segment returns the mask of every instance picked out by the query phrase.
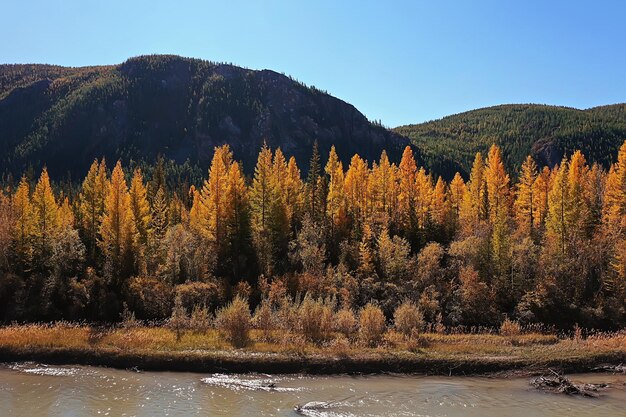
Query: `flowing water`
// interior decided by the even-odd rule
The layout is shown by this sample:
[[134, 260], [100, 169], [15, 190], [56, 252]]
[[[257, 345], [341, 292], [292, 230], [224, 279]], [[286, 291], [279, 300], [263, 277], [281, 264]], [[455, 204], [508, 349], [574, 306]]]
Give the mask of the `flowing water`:
[[49, 366], [32, 363], [0, 365], [0, 416], [24, 417], [41, 416], [234, 416], [377, 416], [561, 416], [626, 417], [626, 375], [595, 374], [570, 376], [572, 380], [583, 382], [606, 382], [612, 386], [595, 399], [574, 397], [540, 392], [529, 386], [529, 378], [500, 379], [481, 377], [384, 376], [303, 376], [233, 375], [127, 371], [104, 368], [73, 366]]

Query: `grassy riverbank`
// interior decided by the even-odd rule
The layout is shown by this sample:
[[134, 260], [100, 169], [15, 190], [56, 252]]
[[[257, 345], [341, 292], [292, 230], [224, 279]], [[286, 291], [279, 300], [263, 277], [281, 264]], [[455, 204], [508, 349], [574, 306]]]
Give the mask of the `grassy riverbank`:
[[310, 343], [295, 335], [276, 333], [268, 336], [252, 330], [250, 342], [245, 348], [233, 349], [215, 329], [200, 333], [184, 332], [179, 339], [174, 331], [163, 327], [105, 328], [65, 324], [48, 325], [15, 325], [0, 328], [0, 362], [29, 360], [59, 364], [79, 364], [157, 370], [210, 372], [315, 373], [352, 373], [411, 372], [429, 374], [483, 374], [506, 371], [540, 372], [552, 367], [567, 372], [585, 372], [600, 364], [626, 362], [626, 332], [597, 334], [584, 338], [559, 338], [553, 335], [534, 333], [509, 336], [494, 334], [448, 334], [426, 333], [409, 341], [393, 331], [387, 332], [382, 343], [377, 348], [367, 348], [340, 337], [323, 344]]

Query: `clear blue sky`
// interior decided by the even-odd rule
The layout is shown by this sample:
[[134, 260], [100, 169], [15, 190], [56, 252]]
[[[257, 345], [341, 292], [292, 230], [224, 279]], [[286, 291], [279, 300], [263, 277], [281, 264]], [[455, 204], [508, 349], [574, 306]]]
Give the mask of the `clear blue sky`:
[[167, 53], [233, 63], [255, 69], [267, 68], [289, 74], [353, 104], [371, 119], [380, 119], [388, 126], [424, 121], [475, 108], [504, 103], [547, 103], [583, 108], [626, 101], [626, 2], [622, 1], [501, 0], [485, 1], [367, 1], [328, 0], [188, 1], [83, 0], [43, 1], [7, 0], [3, 2], [0, 29], [0, 63], [49, 63], [73, 66], [119, 63], [132, 56], [153, 53]]

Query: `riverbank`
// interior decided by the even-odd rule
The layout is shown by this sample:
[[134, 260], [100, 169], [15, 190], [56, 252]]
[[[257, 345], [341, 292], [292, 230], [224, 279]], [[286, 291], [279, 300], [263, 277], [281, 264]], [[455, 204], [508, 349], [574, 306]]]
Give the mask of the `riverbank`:
[[163, 327], [105, 328], [65, 324], [0, 327], [0, 362], [31, 361], [53, 364], [70, 364], [104, 366], [123, 369], [136, 369], [150, 371], [168, 371], [237, 373], [254, 372], [273, 374], [302, 373], [314, 374], [399, 373], [413, 373], [433, 375], [478, 375], [499, 373], [532, 374], [545, 372], [550, 368], [566, 373], [591, 371], [601, 364], [618, 364], [626, 362], [626, 332], [594, 335], [586, 338], [559, 338], [555, 336], [535, 333], [512, 336], [493, 334], [421, 334], [418, 340], [407, 340], [390, 331], [378, 348], [366, 348], [340, 338], [321, 345], [306, 342], [296, 335], [284, 334], [263, 335], [253, 330], [248, 346], [240, 349], [231, 348], [215, 329], [198, 333], [186, 332], [178, 339], [175, 332]]

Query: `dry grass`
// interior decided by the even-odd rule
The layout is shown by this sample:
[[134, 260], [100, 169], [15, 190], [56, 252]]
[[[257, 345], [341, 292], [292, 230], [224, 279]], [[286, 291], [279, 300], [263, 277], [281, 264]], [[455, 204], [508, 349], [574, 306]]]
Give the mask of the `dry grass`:
[[617, 354], [626, 355], [626, 331], [615, 333], [596, 333], [584, 338], [575, 339], [569, 338], [560, 339], [553, 335], [535, 333], [506, 336], [495, 334], [455, 334], [419, 333], [419, 340], [405, 337], [395, 330], [387, 330], [379, 347], [365, 347], [356, 341], [351, 341], [338, 331], [326, 342], [321, 344], [308, 341], [302, 335], [284, 330], [272, 330], [269, 339], [265, 330], [251, 330], [249, 344], [243, 349], [235, 351], [218, 330], [212, 329], [202, 332], [185, 331], [178, 340], [175, 331], [166, 327], [98, 328], [64, 323], [46, 324], [15, 325], [0, 327], [0, 349], [11, 349], [15, 351], [26, 351], [40, 349], [72, 349], [107, 352], [112, 351], [135, 352], [145, 355], [159, 355], [172, 353], [215, 354], [226, 354], [230, 352], [254, 355], [275, 354], [304, 357], [348, 358], [353, 357], [392, 357], [396, 356], [443, 359], [451, 362], [477, 359], [509, 361], [524, 360], [535, 362], [555, 361], [581, 357], [593, 357], [604, 354]]

